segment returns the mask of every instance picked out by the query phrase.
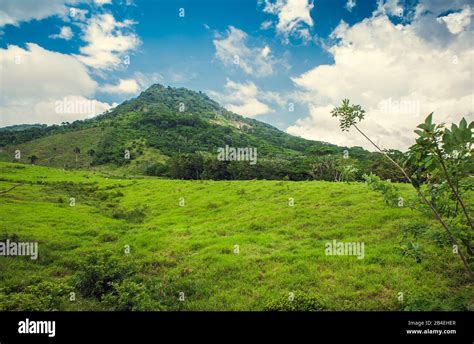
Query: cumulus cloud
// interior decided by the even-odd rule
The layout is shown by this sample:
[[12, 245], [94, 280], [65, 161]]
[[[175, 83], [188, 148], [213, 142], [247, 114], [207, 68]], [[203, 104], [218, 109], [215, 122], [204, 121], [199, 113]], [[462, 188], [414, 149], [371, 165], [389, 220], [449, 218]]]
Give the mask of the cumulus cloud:
[[[94, 4], [97, 6], [101, 6], [107, 4], [111, 4], [113, 0], [49, 0], [45, 1], [31, 0], [2, 0], [0, 10], [0, 27], [10, 24], [15, 25], [25, 21], [40, 20], [57, 15], [65, 19], [69, 18], [84, 19], [85, 15], [88, 11], [83, 9], [75, 8], [74, 5], [87, 4]], [[125, 1], [124, 5], [131, 5], [131, 1]]]
[[60, 39], [69, 40], [73, 37], [73, 33], [71, 28], [67, 26], [64, 26], [60, 28], [60, 32], [57, 34], [50, 35], [49, 37], [53, 39]]
[[462, 11], [448, 14], [448, 15], [437, 18], [437, 21], [445, 23], [449, 31], [453, 34], [457, 34], [463, 32], [466, 27], [471, 23], [472, 12], [470, 7], [465, 7]]
[[361, 125], [377, 141], [387, 148], [405, 149], [414, 142], [413, 129], [430, 113], [434, 111], [436, 122], [448, 122], [458, 121], [462, 116], [473, 117], [472, 63], [474, 56], [474, 48], [470, 42], [472, 31], [465, 25], [454, 35], [448, 31], [444, 21], [437, 21], [435, 15], [419, 16], [409, 24], [393, 24], [386, 14], [376, 11], [373, 16], [351, 26], [343, 22], [335, 29], [331, 36], [334, 41], [327, 49], [334, 59], [334, 64], [320, 65], [294, 78], [293, 81], [299, 89], [299, 101], [309, 103], [310, 115], [286, 129], [290, 133], [313, 139], [349, 145], [360, 145], [369, 148], [373, 148], [355, 133], [341, 133], [337, 127], [337, 120], [330, 115], [330, 110], [344, 98], [349, 98], [354, 103], [360, 104], [367, 110], [367, 117]]
[[0, 11], [0, 27], [10, 24], [13, 25], [17, 25], [23, 21], [29, 21], [34, 19], [39, 20], [55, 15], [67, 15], [68, 11], [67, 5], [77, 4], [85, 0], [58, 0], [38, 1], [30, 0], [26, 1], [10, 0], [2, 0]]
[[225, 92], [221, 93], [213, 91], [208, 91], [209, 96], [215, 99], [222, 104], [229, 110], [238, 114], [249, 117], [254, 117], [275, 111], [263, 100], [267, 99], [266, 93], [259, 90], [255, 84], [251, 82], [243, 83], [238, 83], [228, 79], [225, 86]]
[[136, 23], [130, 20], [118, 21], [109, 12], [91, 17], [87, 22], [81, 25], [83, 32], [82, 38], [86, 45], [80, 48], [80, 55], [77, 55], [78, 59], [85, 64], [93, 68], [98, 69], [110, 70], [118, 67], [125, 62], [121, 59], [128, 58], [126, 54], [136, 49], [141, 44], [139, 37], [130, 28]]
[[[91, 78], [86, 67], [73, 56], [47, 50], [36, 44], [28, 43], [25, 49], [14, 45], [0, 50], [0, 87], [2, 91], [0, 95], [0, 126], [22, 123], [59, 123], [65, 120], [86, 118], [97, 114], [111, 107], [106, 103], [95, 101], [93, 96], [97, 88], [97, 82]], [[66, 111], [56, 111], [56, 105], [61, 102], [69, 104], [68, 100], [74, 101], [74, 106], [67, 107]]]
[[401, 3], [397, 0], [378, 0], [378, 7], [376, 13], [379, 14], [386, 14], [390, 16], [395, 16], [402, 17], [404, 14], [404, 8]]
[[263, 11], [277, 16], [276, 25], [276, 32], [281, 35], [285, 43], [289, 43], [289, 37], [295, 37], [305, 42], [310, 40], [311, 36], [309, 28], [313, 27], [314, 23], [310, 13], [314, 6], [313, 2], [310, 0], [264, 0], [264, 6]]
[[[87, 9], [72, 6], [86, 3], [100, 6], [111, 2], [107, 0], [51, 0], [46, 2], [34, 1], [15, 1], [3, 0], [0, 12], [0, 27], [7, 24], [17, 25], [21, 22], [36, 19], [40, 20], [57, 14], [64, 21], [79, 27], [82, 32], [81, 38], [85, 44], [76, 55], [63, 54], [45, 49], [35, 43], [27, 43], [25, 48], [12, 45], [0, 50], [0, 126], [18, 123], [43, 123], [50, 124], [92, 117], [114, 106], [94, 99], [99, 85], [91, 76], [92, 72], [99, 74], [105, 79], [105, 71], [116, 69], [123, 63], [127, 63], [129, 53], [138, 47], [140, 40], [133, 30], [134, 21], [129, 20], [117, 21], [111, 13], [90, 14]], [[130, 78], [119, 80], [117, 84], [105, 84], [102, 88], [103, 92], [120, 95], [137, 93], [141, 87], [140, 81]], [[70, 40], [74, 35], [70, 26], [61, 26], [59, 33], [49, 36], [50, 38]]]
[[260, 77], [270, 75], [274, 73], [274, 67], [277, 62], [277, 60], [272, 56], [270, 48], [266, 45], [262, 47], [257, 47], [251, 48], [246, 45], [247, 34], [243, 31], [230, 25], [226, 37], [216, 37], [213, 42], [216, 50], [215, 57], [226, 66], [234, 66], [243, 70], [246, 74]]
[[107, 84], [102, 87], [102, 91], [113, 94], [136, 94], [140, 89], [140, 87], [138, 83], [135, 79], [120, 79], [118, 83], [114, 85], [110, 84]]

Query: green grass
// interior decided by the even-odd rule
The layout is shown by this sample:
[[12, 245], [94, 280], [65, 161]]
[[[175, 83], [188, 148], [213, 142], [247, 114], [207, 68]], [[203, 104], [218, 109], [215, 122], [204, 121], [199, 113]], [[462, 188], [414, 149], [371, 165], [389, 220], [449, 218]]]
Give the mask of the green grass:
[[[164, 163], [168, 157], [164, 156], [159, 150], [148, 147], [144, 147], [140, 155], [134, 156], [130, 163], [119, 166], [111, 164], [106, 164], [95, 166], [91, 165], [93, 161], [93, 157], [88, 152], [93, 149], [96, 153], [99, 149], [99, 143], [103, 139], [104, 135], [111, 134], [112, 128], [107, 128], [103, 129], [99, 127], [95, 127], [86, 129], [50, 135], [30, 142], [16, 145], [3, 147], [0, 151], [0, 161], [11, 162], [16, 162], [28, 164], [32, 155], [37, 157], [36, 165], [67, 169], [76, 169], [102, 171], [110, 175], [118, 176], [144, 175], [146, 166], [154, 162]], [[15, 161], [15, 150], [20, 150], [21, 154], [21, 158]], [[74, 150], [77, 147], [81, 150], [77, 155]]]
[[[35, 155], [38, 159], [35, 164], [63, 168], [85, 168], [89, 166], [93, 158], [86, 153], [91, 149], [97, 151], [98, 143], [103, 135], [110, 131], [110, 127], [103, 130], [97, 127], [72, 132], [60, 133], [43, 137], [33, 141], [11, 146], [4, 147], [0, 153], [0, 161], [15, 161], [15, 150], [21, 150], [21, 158], [17, 162], [29, 163], [29, 157]], [[80, 154], [77, 154], [77, 160], [74, 150], [76, 147], [80, 148]]]
[[[39, 241], [39, 259], [34, 261], [24, 257], [0, 257], [0, 308], [9, 310], [26, 308], [74, 310], [154, 309], [167, 310], [256, 310], [275, 309], [272, 305], [281, 304], [284, 310], [290, 292], [318, 303], [324, 310], [473, 310], [474, 290], [459, 259], [446, 243], [432, 240], [441, 230], [435, 222], [407, 208], [392, 208], [385, 205], [381, 197], [361, 183], [254, 181], [184, 181], [149, 178], [133, 179], [110, 178], [97, 171], [68, 171], [36, 166], [0, 162], [0, 191], [20, 182], [25, 183], [7, 194], [0, 194], [0, 240]], [[110, 279], [115, 285], [106, 285], [106, 291], [97, 297], [90, 296], [79, 287], [86, 279], [90, 257], [106, 255], [110, 255], [125, 272]], [[400, 228], [416, 224], [425, 229], [416, 241], [420, 246], [421, 262], [402, 254]], [[326, 256], [323, 245], [335, 239], [344, 242], [365, 242], [365, 256], [362, 260], [352, 256]], [[408, 198], [411, 192], [407, 185], [399, 185]], [[76, 301], [68, 301], [70, 291], [76, 292]], [[76, 207], [69, 206], [69, 197], [76, 197]], [[288, 205], [288, 198], [294, 198], [294, 207]], [[54, 294], [57, 302], [44, 298]], [[123, 252], [126, 245], [130, 246], [130, 254]], [[107, 265], [102, 274], [107, 274], [111, 265]], [[186, 300], [177, 299], [182, 291]], [[239, 254], [234, 253], [235, 245], [239, 246]], [[303, 300], [301, 309], [309, 309]], [[181, 196], [186, 204], [179, 206]], [[403, 303], [397, 298], [403, 292]]]

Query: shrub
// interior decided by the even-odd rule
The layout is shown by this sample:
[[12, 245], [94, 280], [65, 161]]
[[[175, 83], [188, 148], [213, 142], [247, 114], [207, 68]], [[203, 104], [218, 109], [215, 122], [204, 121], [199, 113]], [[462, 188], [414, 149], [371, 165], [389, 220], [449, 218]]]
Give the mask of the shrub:
[[145, 167], [145, 174], [149, 176], [163, 176], [167, 174], [169, 170], [169, 169], [168, 165], [160, 163], [154, 163]]
[[73, 289], [68, 285], [62, 282], [44, 281], [34, 285], [27, 286], [21, 293], [3, 294], [0, 297], [0, 311], [53, 311], [60, 310], [63, 303], [69, 298], [69, 294]]
[[118, 283], [112, 283], [113, 291], [103, 297], [103, 302], [114, 310], [117, 311], [154, 311], [163, 309], [159, 303], [153, 301], [149, 293], [146, 288], [142, 283], [138, 283], [129, 279], [128, 279]]
[[146, 206], [135, 206], [132, 210], [128, 211], [126, 209], [120, 208], [113, 211], [112, 216], [115, 219], [124, 219], [132, 223], [141, 223], [143, 222], [145, 217], [146, 217], [145, 210], [146, 210]]
[[265, 306], [265, 310], [270, 311], [321, 311], [326, 309], [326, 307], [320, 298], [314, 295], [308, 295], [304, 293], [300, 292], [294, 292], [294, 298], [287, 297], [271, 301]]
[[408, 257], [412, 257], [417, 263], [421, 263], [421, 262], [423, 255], [422, 251], [419, 245], [420, 244], [415, 243], [411, 241], [409, 241], [406, 243], [401, 245], [399, 248], [403, 256]]
[[377, 176], [372, 173], [368, 175], [364, 174], [363, 178], [370, 189], [379, 192], [383, 195], [385, 203], [391, 206], [397, 206], [400, 198], [399, 189], [389, 181], [383, 181]]
[[113, 283], [118, 283], [135, 273], [137, 269], [132, 265], [124, 262], [110, 256], [110, 254], [100, 255], [93, 253], [85, 261], [80, 264], [79, 271], [75, 277], [75, 288], [85, 297], [93, 297], [100, 300], [104, 294], [113, 291]]

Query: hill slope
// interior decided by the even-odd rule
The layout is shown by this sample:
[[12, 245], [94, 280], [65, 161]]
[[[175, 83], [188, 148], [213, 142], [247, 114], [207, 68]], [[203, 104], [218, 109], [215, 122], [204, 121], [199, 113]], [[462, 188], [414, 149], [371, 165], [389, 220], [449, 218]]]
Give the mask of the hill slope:
[[[262, 122], [240, 116], [225, 109], [203, 93], [180, 88], [165, 87], [161, 85], [153, 85], [136, 98], [126, 101], [109, 112], [90, 120], [78, 121], [67, 125], [46, 127], [33, 126], [20, 130], [22, 126], [9, 130], [0, 130], [0, 161], [14, 161], [14, 152], [19, 149], [22, 154], [18, 162], [28, 162], [32, 160], [36, 164], [65, 168], [87, 168], [91, 166], [107, 166], [115, 168], [128, 164], [133, 161], [137, 173], [143, 173], [147, 165], [179, 153], [202, 153], [215, 156], [218, 148], [227, 146], [257, 148], [259, 159], [291, 160], [306, 156], [308, 152], [320, 154], [340, 154], [345, 148], [322, 142], [312, 141], [290, 135]], [[367, 157], [369, 153], [359, 148], [349, 150], [356, 155]], [[131, 161], [124, 159], [125, 149], [131, 152]]]

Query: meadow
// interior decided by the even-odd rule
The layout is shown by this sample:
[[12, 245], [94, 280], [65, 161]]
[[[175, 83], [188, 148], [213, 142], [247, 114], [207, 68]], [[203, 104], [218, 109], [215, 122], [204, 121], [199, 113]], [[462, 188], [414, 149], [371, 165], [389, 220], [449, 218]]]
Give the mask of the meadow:
[[[391, 207], [385, 204], [382, 197], [360, 182], [342, 183], [319, 181], [273, 181], [259, 180], [239, 181], [171, 180], [152, 177], [118, 177], [99, 171], [71, 171], [31, 165], [0, 162], [0, 191], [21, 184], [9, 192], [0, 194], [0, 241], [39, 242], [39, 256], [36, 261], [25, 257], [0, 257], [0, 310], [332, 310], [336, 311], [391, 310], [474, 310], [474, 287], [468, 278], [459, 259], [452, 251], [439, 225], [428, 217], [406, 207]], [[334, 240], [345, 242], [364, 242], [364, 258], [325, 255], [325, 244]], [[399, 184], [407, 198], [414, 195], [409, 186]], [[410, 244], [416, 244], [416, 250], [410, 250]]]

